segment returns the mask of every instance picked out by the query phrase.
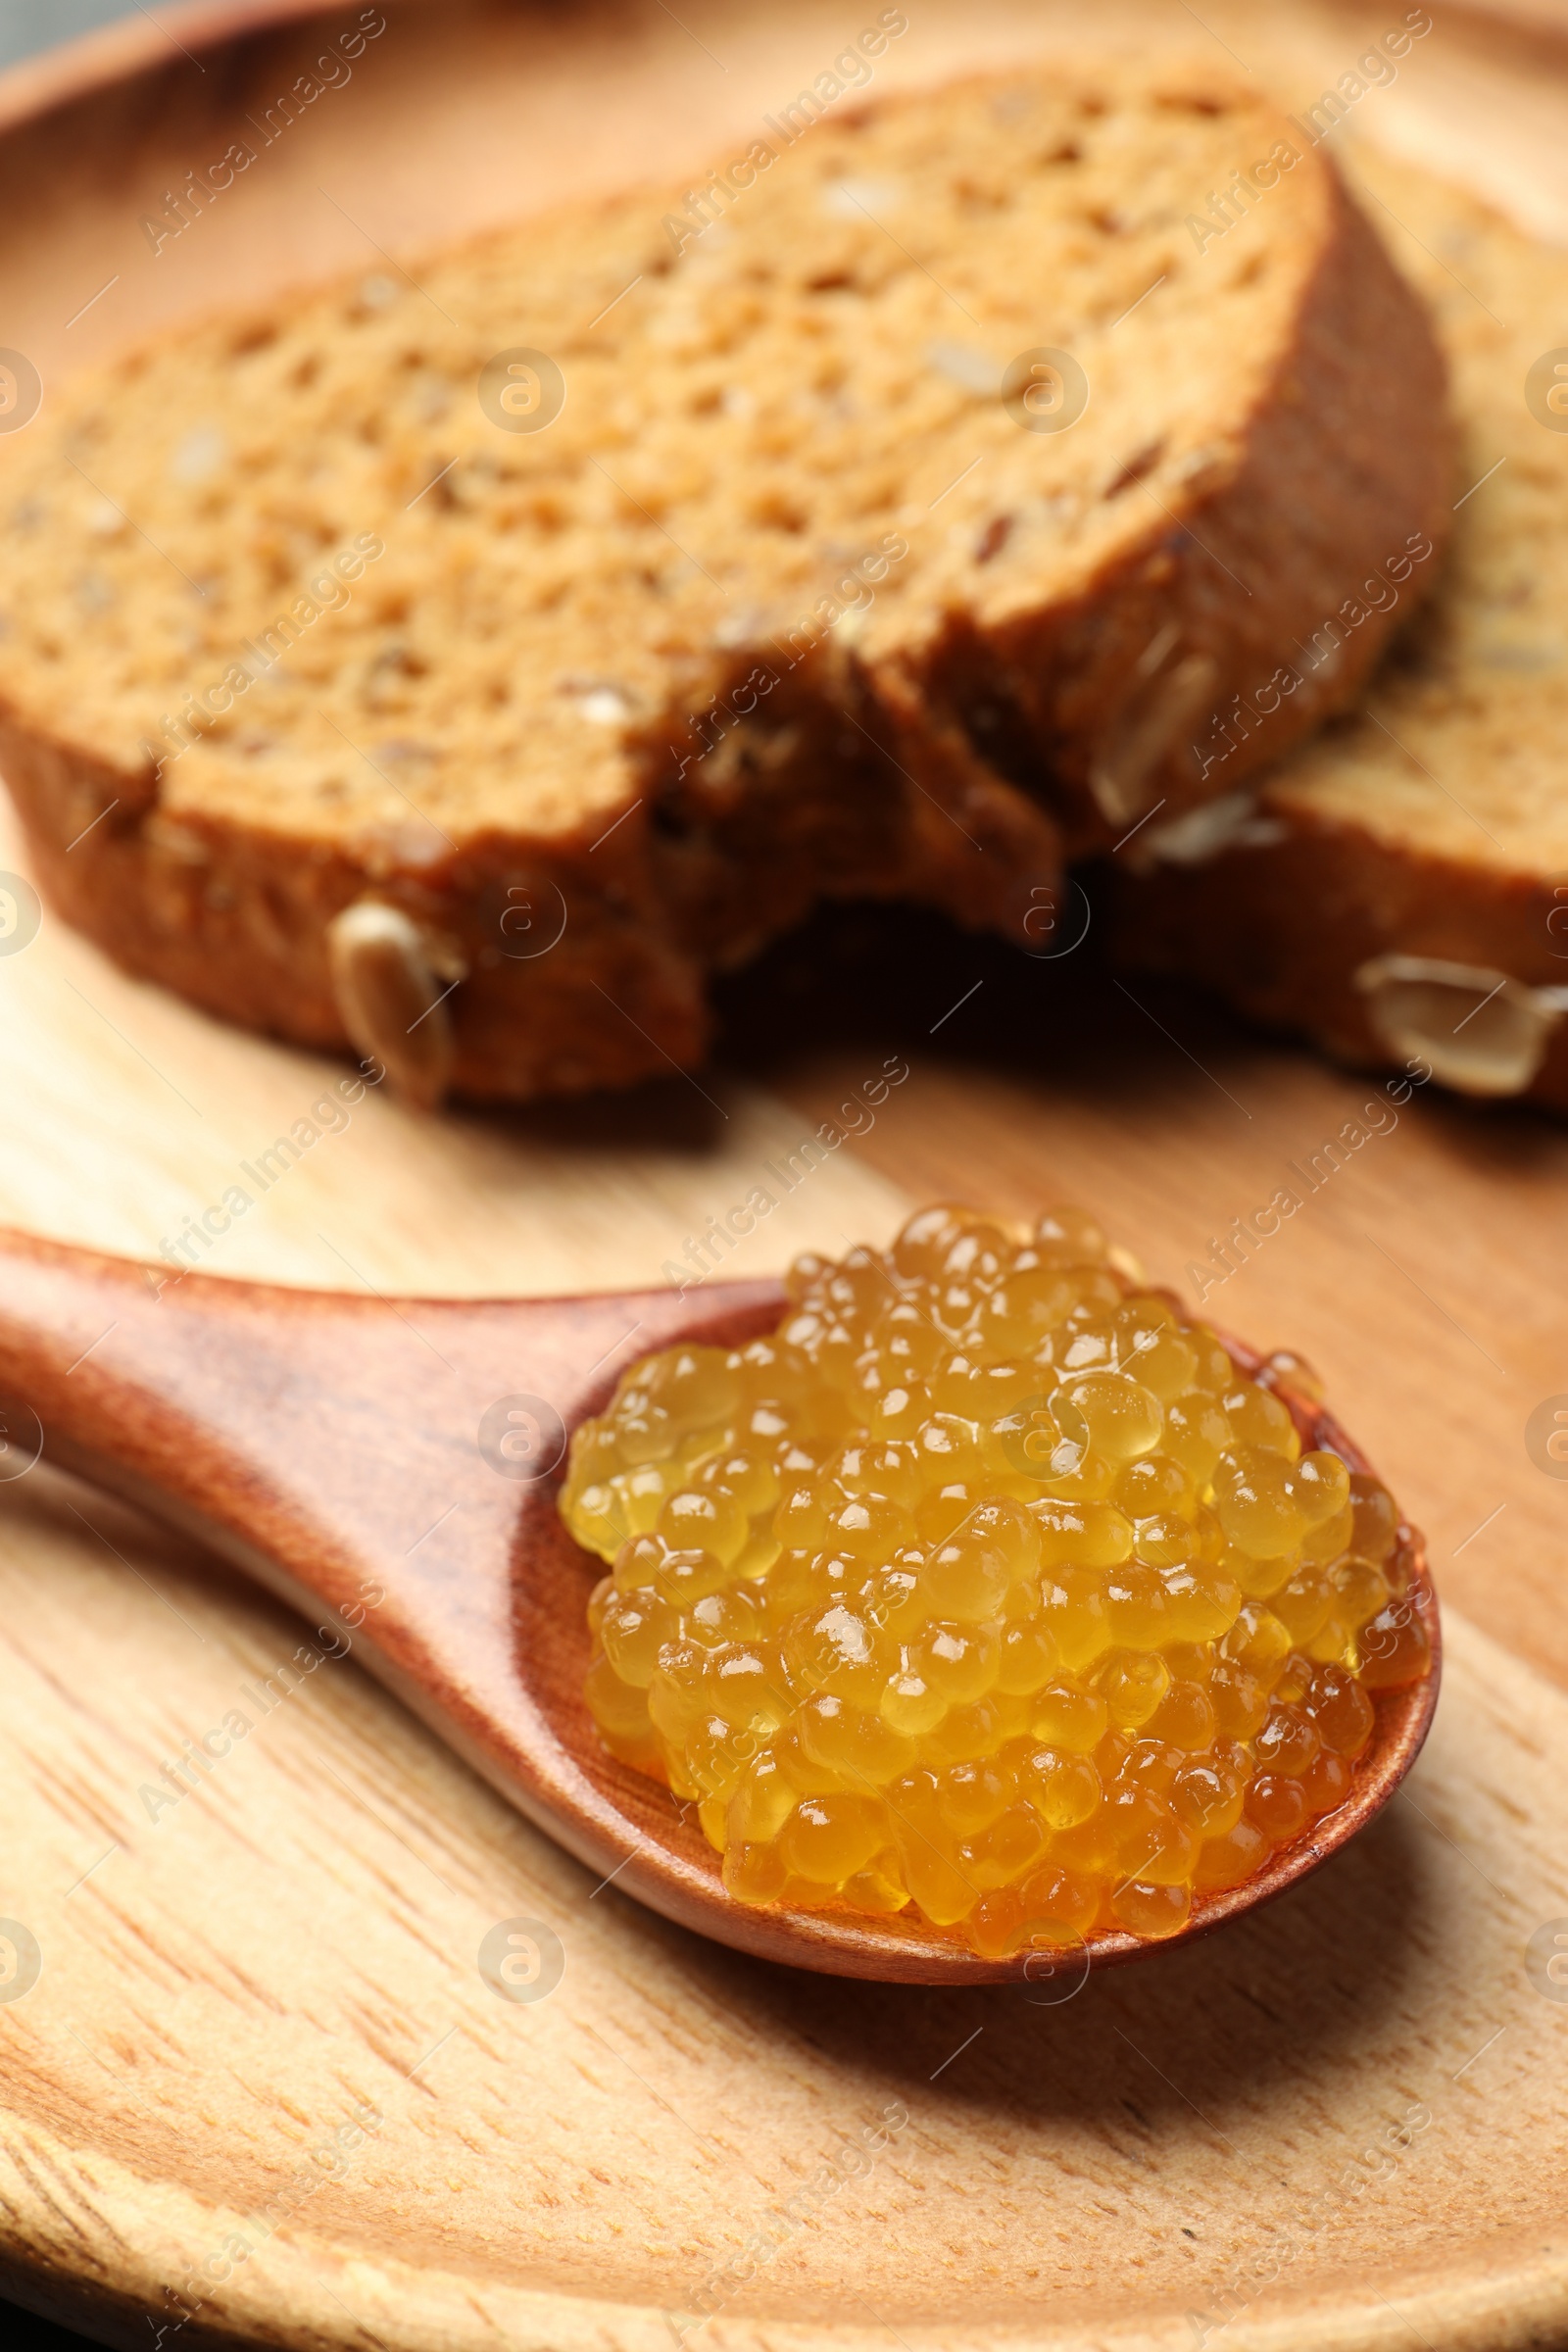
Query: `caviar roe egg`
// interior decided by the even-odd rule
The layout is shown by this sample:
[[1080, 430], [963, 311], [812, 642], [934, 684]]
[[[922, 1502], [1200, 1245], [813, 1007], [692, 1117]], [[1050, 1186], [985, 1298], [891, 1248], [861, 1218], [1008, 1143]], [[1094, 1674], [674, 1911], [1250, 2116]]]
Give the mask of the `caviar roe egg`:
[[939, 1203], [912, 1216], [888, 1251], [798, 1259], [786, 1282], [792, 1304], [774, 1333], [732, 1350], [683, 1344], [639, 1362], [621, 1378], [609, 1409], [576, 1432], [560, 1507], [575, 1540], [612, 1566], [590, 1600], [589, 1706], [608, 1749], [694, 1804], [733, 1897], [752, 1904], [915, 1913], [990, 1958], [1118, 1929], [1151, 1940], [1180, 1933], [1197, 1898], [1239, 1886], [1346, 1800], [1374, 1727], [1373, 1692], [1423, 1678], [1431, 1657], [1410, 1589], [1414, 1544], [1386, 1489], [1328, 1451], [1304, 1451], [1292, 1411], [1267, 1383], [1246, 1375], [1214, 1334], [1140, 1284], [1087, 1214], [1059, 1208], [1027, 1235], [969, 1209]]

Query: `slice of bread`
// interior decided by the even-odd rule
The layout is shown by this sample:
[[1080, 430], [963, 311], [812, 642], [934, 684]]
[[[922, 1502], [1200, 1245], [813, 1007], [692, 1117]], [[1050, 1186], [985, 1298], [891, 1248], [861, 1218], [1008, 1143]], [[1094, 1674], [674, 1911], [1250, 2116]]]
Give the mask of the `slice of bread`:
[[[1109, 846], [1159, 804], [1177, 812], [1226, 788], [1189, 749], [1198, 718], [1268, 672], [1392, 544], [1438, 531], [1450, 495], [1441, 359], [1419, 308], [1324, 156], [1253, 91], [1122, 65], [961, 85], [848, 111], [804, 98], [695, 186], [581, 207], [417, 264], [173, 337], [72, 391], [0, 453], [10, 581], [0, 652], [0, 758], [53, 902], [122, 961], [230, 1016], [313, 1044], [368, 1047], [415, 1093], [512, 1099], [626, 1081], [701, 1056], [707, 980], [831, 895], [906, 896], [1035, 939], [1062, 855]], [[1294, 697], [1285, 727], [1300, 735], [1352, 695], [1388, 625], [1373, 614], [1340, 662]]]
[[[1254, 1016], [1308, 1033], [1342, 1058], [1373, 1067], [1419, 1058], [1443, 1083], [1478, 1096], [1522, 1096], [1568, 1110], [1568, 351], [1542, 348], [1568, 334], [1568, 254], [1533, 242], [1467, 195], [1418, 172], [1367, 156], [1360, 165], [1370, 191], [1411, 231], [1400, 252], [1434, 309], [1448, 355], [1464, 449], [1451, 558], [1439, 595], [1391, 656], [1360, 715], [1342, 720], [1262, 782], [1137, 844], [1149, 870], [1118, 885], [1118, 952], [1127, 962], [1199, 976]], [[1360, 594], [1390, 596], [1388, 568]]]

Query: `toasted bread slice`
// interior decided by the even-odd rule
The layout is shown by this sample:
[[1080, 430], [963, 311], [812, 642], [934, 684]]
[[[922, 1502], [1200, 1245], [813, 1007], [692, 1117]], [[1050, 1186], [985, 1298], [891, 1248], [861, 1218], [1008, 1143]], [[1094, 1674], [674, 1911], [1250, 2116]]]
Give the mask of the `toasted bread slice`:
[[[1543, 350], [1568, 331], [1568, 253], [1533, 242], [1480, 203], [1423, 173], [1367, 156], [1360, 164], [1369, 187], [1411, 231], [1400, 253], [1433, 307], [1449, 359], [1464, 453], [1451, 556], [1438, 596], [1394, 652], [1359, 714], [1343, 719], [1264, 780], [1138, 844], [1149, 870], [1119, 887], [1118, 948], [1128, 961], [1201, 977], [1254, 1016], [1308, 1033], [1340, 1057], [1368, 1066], [1421, 1059], [1443, 1083], [1477, 1096], [1522, 1096], [1568, 1109], [1568, 351]], [[1385, 570], [1361, 595], [1406, 595]]]
[[[1391, 544], [1437, 531], [1450, 494], [1441, 360], [1419, 308], [1324, 156], [1252, 91], [1117, 64], [776, 120], [697, 186], [577, 208], [425, 262], [174, 336], [74, 391], [0, 454], [11, 580], [0, 658], [0, 756], [54, 903], [122, 961], [228, 1015], [312, 1044], [368, 1046], [414, 1093], [514, 1099], [624, 1081], [701, 1056], [706, 980], [831, 895], [906, 896], [1024, 936], [1063, 854], [1110, 845], [1158, 803], [1178, 811], [1221, 789], [1190, 748], [1199, 720], [1270, 669]], [[1340, 663], [1294, 698], [1286, 729], [1301, 734], [1354, 693], [1387, 625], [1374, 614]]]

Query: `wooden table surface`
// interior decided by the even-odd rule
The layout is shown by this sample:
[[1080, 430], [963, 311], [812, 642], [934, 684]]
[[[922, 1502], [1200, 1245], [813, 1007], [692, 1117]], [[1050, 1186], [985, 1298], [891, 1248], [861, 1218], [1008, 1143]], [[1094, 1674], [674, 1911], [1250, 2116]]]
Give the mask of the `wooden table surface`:
[[[701, 1943], [584, 1876], [325, 1644], [286, 1697], [265, 1690], [309, 1633], [210, 1559], [43, 1468], [0, 1485], [0, 1748], [8, 1795], [0, 1914], [36, 1939], [41, 1973], [19, 1998], [0, 1980], [0, 2290], [123, 2346], [248, 2337], [292, 2346], [625, 2348], [974, 2347], [1483, 2350], [1568, 2343], [1567, 1992], [1546, 1968], [1568, 1920], [1568, 1486], [1526, 1426], [1568, 1390], [1568, 1131], [1421, 1092], [1208, 1304], [1252, 1341], [1298, 1346], [1430, 1539], [1450, 1654], [1436, 1733], [1405, 1792], [1354, 1847], [1269, 1911], [1195, 1948], [1051, 2001], [808, 1980]], [[910, 1074], [734, 1256], [736, 1273], [892, 1233], [910, 1202], [944, 1195], [1025, 1214], [1063, 1197], [1094, 1203], [1159, 1280], [1175, 1284], [1369, 1101], [1368, 1083], [1236, 1029], [1183, 994], [1113, 982], [1094, 955], [1035, 964], [910, 918], [842, 916], [732, 985], [721, 1062], [620, 1102], [422, 1121], [373, 1091], [212, 1248], [210, 1271], [336, 1288], [477, 1296], [643, 1283], [885, 1063], [906, 1055]], [[150, 1257], [337, 1078], [334, 1065], [228, 1030], [122, 977], [46, 914], [35, 940], [0, 960], [0, 1219]], [[534, 194], [571, 143], [540, 116], [533, 57], [594, 99], [583, 175], [704, 148], [846, 37], [841, 12], [638, 1], [585, 48], [565, 17], [523, 57], [517, 10], [395, 8], [382, 65], [317, 147], [395, 245], [444, 174], [465, 217]], [[1550, 42], [1444, 7], [1426, 53], [1380, 101], [1377, 135], [1464, 171], [1544, 229], [1568, 223], [1563, 54]], [[122, 182], [57, 128], [0, 138], [12, 234], [0, 277], [25, 348], [126, 252]], [[1175, 6], [1100, 11], [1104, 38], [1222, 38], [1298, 91], [1403, 11]], [[1083, 34], [1081, 11], [945, 3], [911, 24], [904, 74]], [[307, 220], [305, 163], [279, 171], [270, 222], [213, 220], [212, 273], [289, 254]], [[144, 178], [183, 152], [188, 111], [238, 102], [243, 58], [219, 91], [171, 70], [164, 116], [120, 107]], [[501, 1998], [480, 1951], [521, 1920], [562, 1966], [545, 1998]], [[176, 1804], [152, 1802], [167, 1763], [236, 1714], [248, 1727]], [[464, 159], [518, 150], [510, 192]], [[104, 350], [126, 330], [116, 291], [90, 328]]]

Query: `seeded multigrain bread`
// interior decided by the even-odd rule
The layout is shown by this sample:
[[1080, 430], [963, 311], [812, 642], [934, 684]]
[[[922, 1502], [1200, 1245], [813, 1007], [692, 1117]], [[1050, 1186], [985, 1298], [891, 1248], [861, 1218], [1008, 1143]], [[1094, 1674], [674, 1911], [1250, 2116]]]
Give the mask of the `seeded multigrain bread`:
[[[1161, 799], [1176, 812], [1220, 789], [1189, 748], [1202, 716], [1270, 668], [1389, 545], [1438, 528], [1450, 497], [1440, 359], [1421, 312], [1329, 165], [1252, 90], [1118, 67], [958, 87], [762, 130], [692, 189], [635, 193], [165, 342], [66, 395], [4, 449], [0, 757], [55, 905], [125, 963], [228, 1015], [309, 1043], [372, 1046], [414, 1091], [510, 1100], [628, 1080], [701, 1056], [707, 981], [830, 895], [905, 896], [1004, 930], [1021, 922], [1062, 857], [1112, 843]], [[1374, 615], [1340, 667], [1293, 700], [1289, 725], [1302, 733], [1352, 694], [1385, 630]], [[1188, 222], [1222, 190], [1236, 223], [1219, 243]]]
[[1459, 190], [1370, 156], [1360, 166], [1371, 187], [1409, 229], [1408, 269], [1433, 307], [1448, 354], [1462, 439], [1462, 480], [1449, 564], [1440, 592], [1380, 674], [1360, 715], [1343, 720], [1274, 773], [1169, 831], [1152, 827], [1149, 872], [1120, 889], [1120, 952], [1129, 962], [1200, 976], [1253, 1015], [1309, 1034], [1345, 1059], [1377, 1066], [1422, 1056], [1443, 1082], [1476, 1095], [1520, 1095], [1568, 1110], [1568, 351], [1548, 347], [1568, 342], [1568, 253], [1535, 243]]

